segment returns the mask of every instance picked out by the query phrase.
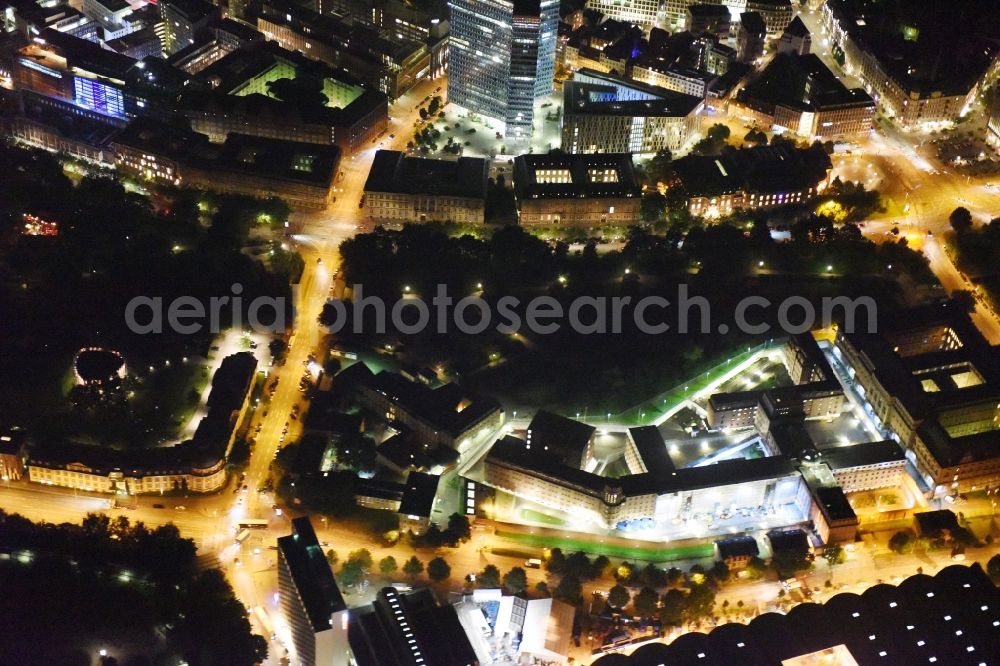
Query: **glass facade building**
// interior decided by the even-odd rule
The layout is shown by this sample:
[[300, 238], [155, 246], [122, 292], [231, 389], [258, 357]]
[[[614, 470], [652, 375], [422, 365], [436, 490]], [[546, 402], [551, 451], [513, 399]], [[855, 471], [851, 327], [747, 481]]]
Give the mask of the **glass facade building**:
[[476, 113], [503, 121], [506, 125], [506, 137], [512, 140], [526, 140], [531, 137], [534, 98], [550, 93], [553, 85], [558, 8], [558, 0], [449, 0], [451, 27], [449, 62], [449, 100]]

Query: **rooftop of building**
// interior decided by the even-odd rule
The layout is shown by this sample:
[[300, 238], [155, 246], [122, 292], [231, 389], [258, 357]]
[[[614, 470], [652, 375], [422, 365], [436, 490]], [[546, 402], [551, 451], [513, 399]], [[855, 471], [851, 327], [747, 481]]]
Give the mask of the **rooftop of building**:
[[0, 454], [13, 455], [20, 453], [26, 441], [26, 435], [25, 431], [19, 430], [8, 430], [0, 432]]
[[737, 557], [755, 557], [759, 555], [759, 547], [756, 540], [753, 536], [745, 535], [725, 538], [715, 541], [715, 544], [721, 559], [725, 559]]
[[197, 167], [261, 177], [275, 178], [315, 185], [329, 185], [336, 174], [340, 159], [340, 150], [336, 146], [312, 144], [231, 133], [222, 144], [211, 144], [207, 136], [184, 128], [166, 125], [150, 118], [140, 117], [133, 121], [114, 139], [115, 143], [170, 158], [190, 167]]
[[[600, 78], [606, 78], [608, 83], [598, 83], [578, 81], [568, 81], [563, 84], [563, 100], [564, 112], [568, 115], [617, 115], [638, 117], [653, 116], [686, 117], [696, 112], [702, 102], [701, 98], [608, 75], [601, 75]], [[619, 98], [618, 89], [619, 84], [650, 97], [647, 99], [625, 100]], [[585, 73], [590, 70], [583, 69], [579, 73]]]
[[816, 502], [825, 516], [829, 524], [857, 522], [857, 517], [842, 488], [838, 486], [820, 486], [811, 489]]
[[950, 2], [935, 0], [913, 0], [903, 3], [874, 3], [863, 0], [830, 0], [828, 7], [840, 24], [864, 50], [872, 53], [889, 75], [903, 87], [905, 94], [913, 90], [923, 98], [937, 92], [946, 95], [967, 94], [988, 68], [1000, 49], [993, 27], [1000, 24], [1000, 5], [994, 0], [954, 0]]
[[378, 192], [446, 196], [485, 200], [486, 196], [489, 166], [484, 158], [462, 157], [455, 160], [410, 157], [399, 151], [379, 150], [375, 155], [364, 189], [365, 192]]
[[914, 513], [914, 520], [919, 533], [924, 536], [935, 537], [939, 536], [943, 532], [956, 530], [959, 526], [959, 522], [957, 516], [951, 510], [941, 509]]
[[901, 446], [893, 440], [883, 440], [883, 441], [863, 443], [826, 449], [821, 452], [821, 458], [833, 470], [848, 469], [887, 463], [902, 463], [906, 461], [905, 453]]
[[637, 180], [631, 154], [624, 153], [576, 154], [551, 153], [542, 155], [520, 155], [514, 159], [514, 189], [518, 200], [545, 198], [599, 198], [604, 197], [619, 198], [640, 196], [641, 190]]
[[253, 26], [241, 20], [227, 17], [220, 21], [215, 29], [217, 33], [225, 33], [247, 43], [259, 41], [264, 39], [263, 35]]
[[130, 4], [125, 0], [89, 0], [90, 2], [94, 2], [110, 12], [118, 12], [130, 8]]
[[579, 467], [583, 455], [588, 448], [596, 431], [596, 427], [541, 409], [533, 417], [527, 428], [526, 439], [528, 446], [556, 456], [566, 464]]
[[399, 513], [424, 518], [430, 518], [440, 478], [439, 476], [415, 471], [410, 471], [407, 477], [400, 504]]
[[185, 111], [196, 114], [220, 114], [271, 122], [276, 125], [291, 124], [304, 124], [327, 125], [333, 127], [348, 127], [378, 110], [387, 108], [388, 98], [378, 90], [364, 89], [361, 95], [344, 107], [306, 107], [272, 98], [261, 94], [232, 95], [219, 91], [189, 91], [182, 96], [179, 105]]
[[369, 479], [359, 477], [355, 484], [355, 495], [393, 501], [401, 501], [406, 488], [405, 484], [395, 482], [382, 479], [373, 478]]
[[542, 476], [551, 481], [594, 496], [602, 496], [607, 488], [618, 488], [627, 496], [656, 495], [793, 476], [798, 473], [796, 462], [783, 456], [727, 460], [703, 466], [678, 469], [668, 474], [645, 473], [609, 478], [575, 468], [562, 462], [559, 457], [535, 447], [529, 448], [525, 440], [508, 435], [494, 443], [487, 456], [489, 462], [519, 469]]
[[706, 156], [690, 155], [674, 161], [673, 170], [689, 196], [714, 196], [741, 191], [752, 193], [770, 193], [795, 192], [812, 188], [825, 179], [831, 166], [829, 155], [819, 146], [802, 149], [786, 144], [740, 149], [727, 148], [718, 156]]
[[748, 83], [738, 96], [739, 101], [756, 105], [782, 105], [797, 109], [821, 111], [828, 108], [848, 106], [874, 107], [874, 99], [862, 88], [848, 89], [826, 66], [816, 54], [778, 53], [767, 65], [756, 79]]
[[745, 32], [762, 36], [766, 35], [766, 24], [761, 14], [757, 12], [742, 12], [740, 15], [740, 21], [742, 28]]
[[235, 410], [240, 408], [253, 382], [258, 363], [256, 358], [251, 352], [239, 352], [226, 357], [219, 366], [212, 378], [210, 392], [207, 403], [210, 408], [218, 407], [224, 409]]
[[292, 534], [277, 539], [278, 548], [287, 565], [299, 597], [314, 631], [328, 630], [331, 625], [331, 615], [348, 609], [334, 577], [333, 573], [320, 544], [308, 516], [292, 519]]
[[628, 436], [634, 442], [640, 458], [649, 473], [657, 475], [665, 475], [674, 472], [676, 468], [669, 455], [665, 441], [658, 428], [654, 426], [641, 426], [628, 428]]
[[409, 469], [428, 470], [443, 462], [439, 458], [440, 454], [447, 451], [452, 451], [457, 459], [457, 452], [447, 447], [440, 447], [430, 450], [419, 442], [408, 432], [402, 432], [391, 436], [377, 446], [377, 455], [395, 467], [402, 470]]
[[[33, 42], [21, 50], [21, 56], [58, 70], [74, 68], [85, 74], [87, 73], [120, 81], [124, 81], [128, 72], [136, 63], [134, 59], [106, 49], [96, 43], [69, 34], [46, 28], [35, 38]], [[49, 54], [57, 56], [53, 59]]]
[[729, 19], [731, 14], [727, 6], [719, 4], [696, 4], [687, 6], [687, 11], [693, 18], [708, 18]]
[[[897, 586], [878, 584], [860, 594], [840, 593], [821, 604], [799, 604], [786, 614], [766, 613], [745, 624], [724, 624], [707, 633], [689, 632], [668, 645], [657, 642], [638, 648], [630, 656], [612, 655], [598, 659], [593, 666], [634, 666], [663, 663], [678, 666], [713, 664], [764, 664], [855, 663], [864, 666], [887, 663], [902, 664], [926, 663], [932, 655], [938, 664], [977, 664], [1000, 652], [1000, 637], [993, 622], [1000, 622], [1000, 592], [977, 563], [970, 566], [953, 565], [942, 569], [933, 577], [921, 574], [906, 579]], [[810, 661], [794, 659], [812, 654]]]
[[397, 373], [382, 370], [365, 384], [369, 389], [382, 394], [399, 408], [425, 423], [437, 432], [457, 437], [501, 409], [499, 402], [493, 398], [484, 398], [467, 394], [456, 384], [450, 383], [434, 388], [407, 379]]
[[712, 408], [718, 410], [728, 410], [740, 408], [755, 407], [759, 404], [761, 398], [765, 390], [763, 389], [750, 390], [734, 392], [718, 393], [712, 394], [708, 401]]
[[218, 12], [218, 7], [214, 5], [206, 0], [159, 0], [158, 5], [161, 7], [166, 7], [169, 11], [182, 16], [190, 22], [195, 23], [199, 22]]
[[[960, 302], [943, 301], [929, 305], [893, 313], [891, 317], [879, 317], [877, 333], [859, 332], [839, 334], [858, 352], [864, 354], [866, 361], [882, 386], [899, 401], [915, 420], [923, 419], [938, 411], [1000, 397], [1000, 350], [990, 345], [974, 325]], [[924, 379], [935, 379], [933, 370], [946, 366], [965, 372], [973, 371], [976, 379], [960, 385], [939, 376], [932, 385], [923, 383]]]
[[792, 552], [807, 553], [810, 549], [808, 534], [803, 530], [799, 528], [794, 528], [790, 529], [779, 529], [769, 530], [766, 535], [773, 552]]
[[388, 586], [378, 592], [372, 604], [351, 610], [348, 635], [354, 658], [359, 666], [407, 666], [411, 664], [425, 664], [437, 666], [468, 666], [479, 662], [452, 605], [438, 605], [432, 592], [426, 588], [408, 593], [402, 593]]
[[811, 34], [808, 28], [802, 20], [800, 16], [795, 16], [785, 29], [783, 35], [784, 37], [786, 35], [790, 37], [803, 38], [809, 36]]

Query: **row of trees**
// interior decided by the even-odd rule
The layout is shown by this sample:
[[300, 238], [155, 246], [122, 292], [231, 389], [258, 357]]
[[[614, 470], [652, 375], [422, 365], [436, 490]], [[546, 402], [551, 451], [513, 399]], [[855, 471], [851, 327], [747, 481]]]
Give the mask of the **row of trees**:
[[501, 577], [501, 572], [495, 565], [489, 564], [475, 576], [475, 583], [481, 588], [489, 589], [502, 587], [510, 594], [522, 594], [527, 588], [527, 575], [524, 569], [520, 567], [514, 567]]
[[[400, 570], [409, 578], [415, 580], [426, 570], [429, 579], [438, 582], [448, 579], [451, 574], [451, 567], [445, 558], [439, 556], [431, 559], [426, 566], [415, 554], [404, 561], [401, 567], [394, 556], [388, 555], [377, 562], [377, 572], [387, 579]], [[340, 583], [347, 587], [352, 587], [360, 583], [370, 574], [374, 572], [376, 565], [370, 552], [365, 548], [350, 551], [346, 560], [341, 564], [338, 576]], [[329, 549], [325, 555], [331, 567], [336, 567], [339, 561], [337, 553]]]

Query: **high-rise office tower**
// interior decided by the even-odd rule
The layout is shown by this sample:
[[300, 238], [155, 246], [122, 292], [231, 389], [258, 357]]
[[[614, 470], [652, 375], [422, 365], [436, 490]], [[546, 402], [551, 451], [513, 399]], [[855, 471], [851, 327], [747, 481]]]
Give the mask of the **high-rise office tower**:
[[531, 137], [534, 99], [552, 92], [555, 64], [555, 53], [559, 0], [450, 0], [449, 100], [476, 113], [506, 122], [506, 139], [524, 142]]
[[345, 666], [349, 665], [348, 620], [347, 607], [336, 583], [332, 571], [308, 517], [300, 517], [292, 521], [292, 534], [277, 539], [277, 547], [279, 595], [282, 613], [291, 631], [293, 663], [297, 666]]

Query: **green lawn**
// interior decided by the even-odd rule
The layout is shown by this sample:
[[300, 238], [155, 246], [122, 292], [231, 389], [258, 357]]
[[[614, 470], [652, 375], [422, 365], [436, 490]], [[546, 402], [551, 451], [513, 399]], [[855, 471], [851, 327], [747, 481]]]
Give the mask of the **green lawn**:
[[560, 527], [567, 525], [564, 520], [530, 509], [526, 508], [521, 510], [521, 517], [525, 520]]
[[604, 555], [610, 558], [651, 562], [662, 562], [709, 557], [714, 554], [714, 546], [710, 543], [666, 548], [653, 546], [649, 547], [636, 547], [613, 544], [604, 544], [549, 535], [538, 535], [498, 530], [496, 536], [527, 545], [551, 548], [559, 547], [565, 553], [580, 551], [593, 555]]

